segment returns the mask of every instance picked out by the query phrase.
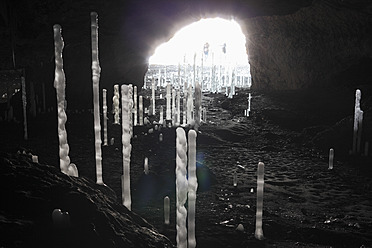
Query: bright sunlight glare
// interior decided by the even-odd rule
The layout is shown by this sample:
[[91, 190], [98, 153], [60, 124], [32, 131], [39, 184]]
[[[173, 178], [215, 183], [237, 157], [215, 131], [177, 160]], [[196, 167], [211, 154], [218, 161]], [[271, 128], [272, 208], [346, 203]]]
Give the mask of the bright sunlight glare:
[[[156, 48], [154, 55], [149, 58], [149, 65], [176, 65], [186, 63], [192, 63], [195, 55], [198, 64], [203, 55], [204, 65], [212, 64], [216, 65], [220, 64], [243, 65], [248, 65], [248, 58], [246, 50], [246, 39], [239, 25], [236, 21], [219, 18], [207, 18], [193, 23], [181, 29], [166, 43], [162, 44]], [[209, 48], [207, 53], [204, 52], [204, 46], [208, 42]]]

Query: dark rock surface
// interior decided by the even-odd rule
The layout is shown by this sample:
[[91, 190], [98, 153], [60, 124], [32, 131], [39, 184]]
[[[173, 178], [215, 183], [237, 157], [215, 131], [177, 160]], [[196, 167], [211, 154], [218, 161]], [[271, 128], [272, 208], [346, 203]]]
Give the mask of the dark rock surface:
[[100, 86], [108, 89], [108, 96], [111, 97], [113, 83], [130, 83], [141, 85], [147, 68], [148, 59], [158, 45], [169, 40], [175, 32], [184, 26], [203, 18], [220, 16], [228, 19], [232, 17], [237, 20], [246, 36], [249, 59], [254, 88], [266, 90], [282, 90], [343, 85], [357, 85], [367, 83], [372, 80], [369, 70], [372, 65], [372, 4], [370, 0], [344, 1], [332, 0], [322, 1], [300, 0], [273, 1], [239, 0], [227, 1], [223, 0], [215, 1], [208, 0], [200, 1], [121, 1], [117, 0], [107, 1], [51, 1], [40, 0], [31, 2], [25, 1], [5, 1], [0, 21], [1, 55], [0, 69], [12, 69], [11, 38], [14, 34], [16, 68], [26, 68], [26, 81], [34, 81], [36, 94], [41, 96], [41, 84], [45, 82], [47, 93], [47, 106], [54, 106], [53, 73], [54, 69], [52, 25], [59, 23], [62, 27], [62, 33], [65, 42], [64, 61], [67, 83], [66, 89], [70, 106], [86, 108], [91, 107], [91, 56], [89, 12], [97, 10], [99, 21], [99, 53], [102, 72]]
[[312, 87], [355, 85], [370, 82], [372, 78], [367, 68], [372, 62], [372, 49], [371, 45], [372, 37], [372, 5], [370, 1], [314, 1], [312, 5], [299, 10], [293, 14], [282, 16], [268, 16], [246, 19], [249, 57], [254, 84], [252, 86], [258, 89], [275, 90], [300, 89]]
[[[159, 233], [146, 221], [134, 213], [129, 211], [117, 201], [115, 192], [105, 186], [97, 185], [89, 179], [84, 177], [76, 178], [62, 174], [57, 168], [43, 164], [33, 163], [30, 155], [19, 153], [12, 154], [1, 152], [0, 157], [0, 193], [2, 200], [0, 207], [0, 230], [1, 234], [0, 247], [173, 247], [169, 239]], [[68, 212], [70, 220], [58, 225], [52, 220], [52, 213], [54, 209], [60, 209], [64, 212]]]

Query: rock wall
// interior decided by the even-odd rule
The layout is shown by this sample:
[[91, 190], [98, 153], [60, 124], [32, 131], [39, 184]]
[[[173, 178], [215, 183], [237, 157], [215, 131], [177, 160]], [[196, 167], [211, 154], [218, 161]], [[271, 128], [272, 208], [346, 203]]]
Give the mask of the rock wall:
[[[57, 3], [40, 0], [33, 1], [34, 5], [25, 0], [6, 2], [12, 7], [17, 18], [16, 35], [16, 56], [17, 68], [26, 68], [26, 79], [34, 82], [36, 93], [40, 95], [41, 83], [45, 83], [48, 96], [53, 96], [55, 90], [52, 86], [54, 67], [52, 26], [57, 23], [61, 25], [65, 43], [64, 56], [64, 67], [67, 81], [66, 92], [70, 106], [91, 105], [91, 56], [89, 11], [97, 11], [99, 20], [99, 56], [102, 69], [100, 87], [108, 89], [108, 98], [112, 93], [112, 85], [119, 83], [130, 83], [142, 86], [148, 60], [158, 45], [169, 40], [177, 30], [202, 18], [212, 17], [235, 18], [241, 25], [247, 39], [247, 46], [253, 79], [253, 87], [257, 89], [270, 90], [296, 89], [347, 84], [357, 85], [372, 81], [372, 74], [368, 72], [372, 66], [372, 2], [368, 0], [267, 0], [263, 1], [251, 0], [192, 0], [188, 1], [174, 0], [113, 1], [84, 0], [72, 1], [62, 0]], [[12, 68], [9, 38], [10, 25], [1, 25], [10, 21], [3, 19], [7, 22], [0, 23], [1, 54], [0, 65], [4, 70]], [[55, 103], [52, 98], [49, 105]], [[87, 99], [80, 99], [83, 94]]]
[[[157, 232], [148, 222], [118, 203], [115, 192], [106, 186], [101, 186], [84, 177], [77, 178], [68, 176], [62, 173], [55, 167], [32, 162], [31, 157], [23, 152], [16, 154], [8, 154], [0, 151], [0, 193], [2, 200], [0, 207], [0, 247], [93, 247], [173, 247], [169, 239]], [[53, 209], [60, 209], [64, 212], [69, 212], [70, 221], [60, 221], [57, 226], [52, 217]]]
[[[364, 63], [361, 62], [372, 58], [372, 4], [365, 1], [353, 1], [315, 1], [311, 6], [301, 9], [293, 14], [282, 16], [267, 16], [245, 19], [247, 42], [253, 80], [253, 87], [257, 89], [274, 90], [282, 90], [329, 86], [336, 84], [364, 83], [372, 80], [368, 69], [359, 70]], [[359, 77], [361, 72], [365, 77], [358, 78], [359, 82], [343, 82], [343, 77], [339, 77], [344, 72], [353, 67], [348, 73], [359, 73], [354, 77]], [[353, 80], [353, 76], [348, 79]]]

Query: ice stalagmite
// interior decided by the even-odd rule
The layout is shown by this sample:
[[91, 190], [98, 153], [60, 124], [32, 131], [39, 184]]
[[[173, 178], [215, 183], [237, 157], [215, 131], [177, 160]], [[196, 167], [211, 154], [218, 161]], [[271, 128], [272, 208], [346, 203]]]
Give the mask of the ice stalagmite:
[[332, 148], [330, 148], [329, 153], [329, 165], [328, 169], [331, 170], [333, 169], [334, 152], [334, 149]]
[[363, 113], [364, 113], [363, 111], [359, 109], [358, 118], [358, 123], [357, 140], [357, 153], [360, 153], [361, 149], [362, 132], [363, 120]]
[[131, 202], [130, 181], [130, 166], [131, 146], [130, 142], [131, 138], [129, 126], [130, 126], [129, 121], [130, 123], [129, 116], [129, 85], [121, 85], [122, 101], [122, 140], [123, 148], [122, 146], [123, 165], [122, 188], [122, 202], [124, 206], [131, 210]]
[[358, 89], [357, 88], [355, 95], [355, 105], [354, 118], [353, 137], [353, 142], [352, 153], [355, 154], [357, 153], [358, 135], [359, 129], [360, 118], [361, 112], [360, 105], [361, 95], [361, 91]]
[[201, 119], [201, 102], [202, 94], [200, 86], [198, 82], [196, 82], [195, 91], [195, 129], [197, 132], [200, 125]]
[[192, 248], [196, 247], [195, 228], [195, 212], [196, 194], [198, 185], [197, 181], [196, 170], [196, 140], [197, 134], [195, 130], [190, 130], [188, 133], [188, 248]]
[[186, 121], [187, 113], [186, 115], [187, 111], [187, 104], [186, 95], [184, 95], [183, 100], [183, 106], [182, 104], [183, 112], [182, 125], [186, 125], [187, 123], [187, 119]]
[[263, 199], [264, 179], [264, 163], [260, 162], [258, 163], [257, 178], [257, 196], [256, 215], [256, 221], [255, 238], [261, 240], [265, 239], [264, 238], [262, 226], [263, 206]]
[[167, 195], [164, 199], [164, 223], [167, 225], [171, 224], [170, 223], [170, 200], [168, 196]]
[[69, 163], [70, 165], [69, 150], [69, 146], [67, 142], [67, 132], [65, 128], [65, 124], [67, 120], [67, 116], [65, 112], [65, 75], [63, 69], [63, 62], [62, 53], [64, 45], [63, 39], [61, 35], [61, 26], [57, 24], [53, 26], [54, 32], [55, 58], [55, 71], [54, 86], [56, 90], [57, 102], [58, 127], [59, 147], [60, 166], [61, 172], [67, 174]]
[[139, 125], [142, 126], [143, 126], [143, 96], [139, 96]]
[[176, 224], [177, 234], [176, 239], [178, 248], [187, 248], [187, 230], [186, 225], [187, 211], [184, 205], [185, 205], [187, 198], [188, 186], [188, 182], [186, 176], [187, 157], [186, 154], [187, 150], [186, 135], [184, 129], [179, 126], [176, 130], [177, 139], [176, 137], [176, 209]]
[[160, 111], [159, 124], [163, 124], [164, 120], [164, 117], [163, 114], [164, 116], [163, 111], [163, 106], [160, 106]]
[[119, 89], [119, 85], [114, 85], [114, 89], [113, 104], [114, 121], [114, 124], [120, 124], [119, 122], [120, 118], [119, 113], [119, 106], [120, 100]]
[[155, 107], [156, 109], [155, 102], [155, 81], [153, 77], [152, 84], [152, 91], [151, 104], [152, 108], [150, 108], [149, 115], [155, 115]]
[[108, 145], [107, 130], [107, 90], [105, 89], [103, 89], [103, 117], [104, 133], [104, 144], [102, 145], [106, 146]]
[[134, 86], [134, 98], [133, 96], [134, 103], [134, 107], [133, 111], [134, 115], [134, 126], [137, 126], [138, 123], [137, 110], [138, 105], [137, 100], [138, 99], [137, 92], [137, 86]]
[[171, 85], [169, 84], [167, 84], [166, 89], [166, 120], [169, 121], [172, 119], [171, 114]]
[[192, 87], [191, 84], [188, 88], [187, 101], [187, 124], [194, 125], [193, 110], [194, 110], [193, 101], [192, 91]]
[[172, 125], [175, 126], [176, 124], [176, 92], [174, 88], [172, 90]]
[[180, 92], [181, 91], [177, 90], [177, 101], [176, 116], [176, 126], [179, 126], [180, 124], [180, 101], [181, 103], [180, 96]]
[[97, 21], [98, 16], [96, 12], [91, 12], [91, 33], [92, 55], [92, 70], [93, 92], [94, 116], [94, 122], [95, 144], [96, 169], [97, 184], [103, 184], [102, 173], [102, 164], [101, 145], [102, 141], [101, 140], [100, 112], [99, 109], [99, 87], [100, 73], [101, 69], [99, 64], [98, 55], [98, 19]]
[[132, 113], [133, 109], [133, 85], [129, 83], [128, 90], [128, 108], [129, 124], [130, 136], [133, 137], [133, 117]]

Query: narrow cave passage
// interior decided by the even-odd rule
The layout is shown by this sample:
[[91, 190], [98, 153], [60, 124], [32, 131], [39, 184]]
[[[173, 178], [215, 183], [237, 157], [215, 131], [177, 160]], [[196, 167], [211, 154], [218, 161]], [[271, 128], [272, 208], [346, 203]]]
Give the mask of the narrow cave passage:
[[199, 82], [202, 86], [203, 91], [220, 92], [218, 85], [224, 86], [233, 84], [237, 86], [246, 87], [251, 87], [251, 77], [246, 45], [246, 38], [239, 24], [234, 20], [228, 20], [220, 18], [208, 18], [200, 20], [180, 29], [168, 42], [162, 44], [156, 48], [155, 52], [149, 59], [149, 67], [144, 79], [144, 87], [151, 85], [153, 78], [157, 87], [165, 86], [167, 83], [171, 83], [177, 88], [186, 83], [195, 86], [195, 82]]

